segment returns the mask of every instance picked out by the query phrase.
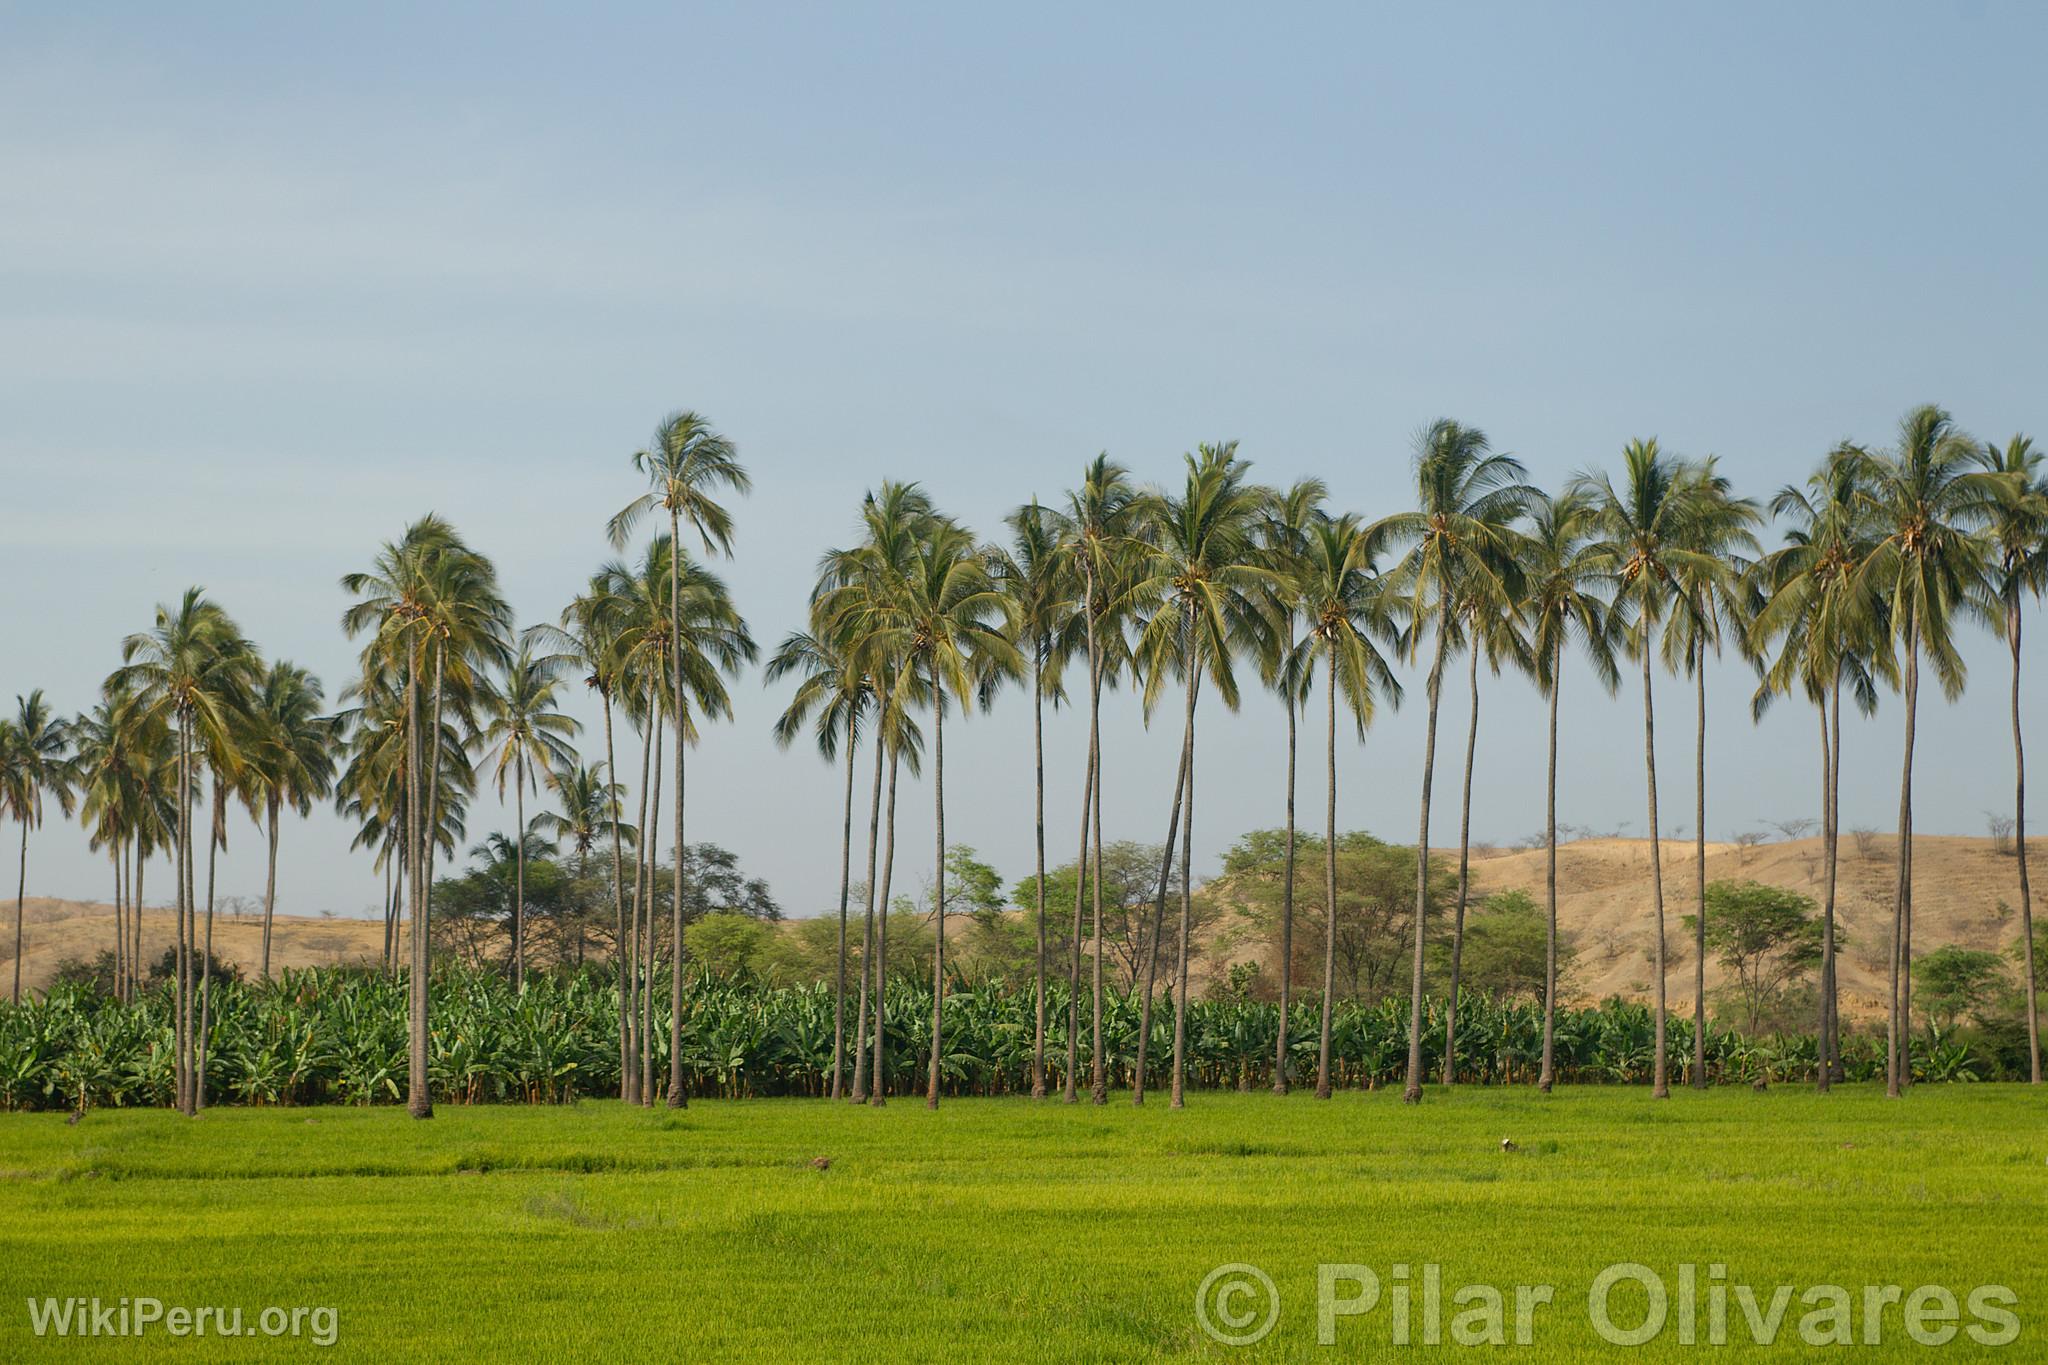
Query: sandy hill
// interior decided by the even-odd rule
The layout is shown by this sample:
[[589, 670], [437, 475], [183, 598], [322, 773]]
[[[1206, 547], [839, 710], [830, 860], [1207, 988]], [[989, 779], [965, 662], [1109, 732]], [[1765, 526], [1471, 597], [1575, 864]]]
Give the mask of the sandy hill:
[[[1576, 990], [1582, 998], [1649, 997], [1652, 981], [1649, 846], [1646, 840], [1591, 839], [1563, 846], [1559, 858], [1560, 924], [1578, 943]], [[1915, 947], [1921, 953], [1946, 943], [2002, 950], [2019, 940], [2017, 861], [1979, 837], [1921, 836], [1915, 843]], [[1882, 1010], [1894, 869], [1892, 838], [1842, 837], [1837, 909], [1847, 940], [1840, 960], [1845, 1009], [1863, 1015]], [[27, 903], [24, 983], [39, 989], [65, 958], [88, 959], [115, 942], [111, 910], [102, 904], [31, 898]], [[274, 968], [378, 960], [382, 949], [381, 921], [278, 916], [273, 935]], [[1820, 896], [1823, 867], [1819, 838], [1746, 847], [1721, 842], [1707, 845], [1707, 879], [1751, 879]], [[1690, 998], [1691, 940], [1680, 919], [1695, 908], [1692, 843], [1666, 840], [1662, 852], [1670, 946], [1669, 987], [1674, 1004]], [[1472, 879], [1476, 896], [1514, 887], [1543, 898], [1545, 853], [1540, 849], [1475, 852]], [[215, 921], [215, 952], [252, 970], [260, 955], [261, 917], [220, 914]], [[145, 942], [154, 954], [173, 943], [174, 919], [167, 909], [145, 912]], [[1709, 989], [1721, 983], [1723, 972], [1709, 960]], [[0, 964], [11, 958], [11, 944], [0, 938]]]

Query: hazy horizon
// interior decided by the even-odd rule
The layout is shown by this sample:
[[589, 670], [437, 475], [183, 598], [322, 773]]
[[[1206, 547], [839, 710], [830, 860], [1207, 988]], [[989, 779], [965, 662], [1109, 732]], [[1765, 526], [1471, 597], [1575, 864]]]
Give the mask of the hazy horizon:
[[[1376, 516], [1407, 505], [1410, 434], [1438, 415], [1481, 426], [1549, 489], [1642, 436], [1721, 461], [1740, 493], [1766, 499], [1844, 437], [1884, 444], [1909, 406], [1937, 400], [1986, 440], [2042, 427], [2043, 185], [2022, 152], [2048, 130], [2032, 78], [2048, 17], [2037, 10], [1733, 6], [1704, 13], [1481, 7], [1455, 15], [1134, 11], [783, 13], [745, 8], [590, 18], [514, 8], [322, 15], [100, 6], [0, 18], [0, 459], [8, 476], [0, 513], [0, 699], [41, 687], [63, 713], [84, 710], [156, 604], [203, 584], [265, 652], [312, 667], [333, 697], [352, 676], [338, 579], [431, 509], [494, 559], [522, 626], [552, 619], [605, 557], [604, 520], [641, 490], [628, 458], [668, 410], [696, 408], [733, 439], [754, 479], [725, 573], [763, 651], [800, 624], [818, 553], [853, 538], [861, 492], [886, 478], [913, 479], [985, 537], [1018, 502], [1060, 498], [1099, 449], [1161, 483], [1199, 441], [1236, 439], [1262, 482], [1322, 475], [1335, 508]], [[768, 735], [787, 695], [749, 670], [689, 761], [688, 837], [729, 846], [793, 916], [837, 905], [842, 772]], [[1973, 835], [2013, 800], [2006, 654], [1981, 626], [1965, 626], [1970, 689], [1958, 705], [1922, 688], [1915, 827]], [[1752, 725], [1749, 669], [1729, 658], [1709, 669], [1709, 835], [1818, 812], [1816, 718], [1790, 699]], [[1032, 871], [1030, 704], [1017, 689], [947, 733], [947, 831], [1014, 882]], [[1282, 823], [1283, 713], [1247, 668], [1241, 713], [1202, 703], [1195, 870], [1208, 877], [1239, 833]], [[1567, 663], [1559, 818], [1645, 834], [1638, 684], [1608, 698]], [[1543, 703], [1525, 678], [1485, 678], [1473, 835], [1509, 844], [1542, 824]], [[1421, 672], [1405, 668], [1409, 703], [1342, 747], [1338, 826], [1412, 844], [1422, 741]], [[1159, 841], [1177, 757], [1178, 714], [1147, 731], [1129, 694], [1105, 700], [1105, 838]], [[373, 911], [382, 882], [328, 806], [282, 832], [280, 912]], [[1843, 827], [1895, 825], [1900, 707], [1887, 693], [1874, 720], [1847, 719]], [[28, 894], [105, 900], [111, 874], [72, 821], [54, 820], [30, 840]], [[1073, 860], [1085, 716], [1047, 712], [1047, 859]], [[1659, 778], [1666, 831], [1693, 822], [1691, 687], [1659, 674]], [[1462, 667], [1445, 678], [1433, 843], [1454, 842], [1466, 715]], [[899, 796], [897, 884], [915, 895], [932, 862], [931, 788], [907, 778]], [[261, 896], [263, 840], [235, 819], [220, 894]], [[1321, 828], [1321, 728], [1304, 720], [1298, 818]], [[603, 754], [596, 706], [570, 685], [585, 755]], [[471, 840], [512, 823], [487, 792], [471, 811]], [[2037, 647], [2023, 696], [2031, 725], [2044, 697]], [[1970, 80], [1900, 82], [1930, 62]]]

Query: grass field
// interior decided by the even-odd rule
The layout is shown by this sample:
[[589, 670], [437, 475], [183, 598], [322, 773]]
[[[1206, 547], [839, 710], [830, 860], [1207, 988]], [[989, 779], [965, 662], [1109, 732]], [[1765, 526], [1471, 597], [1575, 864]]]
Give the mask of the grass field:
[[[1709, 1262], [1768, 1306], [1776, 1285], [1847, 1287], [1861, 1342], [1864, 1285], [2009, 1286], [2021, 1328], [2003, 1359], [2047, 1357], [2048, 1098], [2023, 1086], [1927, 1086], [1897, 1104], [1873, 1090], [1682, 1093], [1659, 1105], [1638, 1089], [1437, 1091], [1417, 1110], [1387, 1092], [1312, 1098], [1198, 1094], [1184, 1113], [992, 1100], [855, 1110], [823, 1101], [707, 1102], [677, 1116], [601, 1102], [568, 1107], [447, 1108], [423, 1125], [396, 1109], [215, 1110], [192, 1122], [164, 1112], [94, 1111], [73, 1127], [60, 1114], [0, 1116], [0, 1358], [253, 1360], [296, 1355], [375, 1359], [871, 1359], [1393, 1358], [1394, 1263], [1411, 1264], [1411, 1340], [1423, 1339], [1422, 1263], [1440, 1264], [1445, 1342], [1463, 1284], [1498, 1286], [1508, 1341], [1515, 1340], [1515, 1284], [1555, 1286], [1516, 1359], [1575, 1360], [1610, 1351], [1588, 1322], [1587, 1288], [1613, 1262], [1652, 1266], [1676, 1295], [1680, 1262], [1698, 1263], [1699, 1337], [1708, 1335]], [[35, 1339], [24, 1300], [91, 1295], [242, 1308], [248, 1328], [264, 1306], [333, 1306], [339, 1342], [201, 1339]], [[1196, 1320], [1197, 1284], [1229, 1261], [1261, 1266], [1277, 1287], [1281, 1313], [1265, 1341], [1240, 1351], [1215, 1344]], [[1371, 1266], [1384, 1289], [1372, 1313], [1335, 1320], [1336, 1350], [1317, 1347], [1317, 1265]], [[1634, 1359], [1686, 1359], [1715, 1348], [1679, 1344], [1675, 1301], [1664, 1332]], [[1920, 1356], [1896, 1304], [1883, 1310], [1881, 1356]], [[1806, 1359], [1795, 1296], [1770, 1355]], [[1725, 1357], [1749, 1358], [1749, 1328], [1731, 1291]], [[1641, 1321], [1645, 1292], [1629, 1284], [1611, 1299], [1619, 1326]], [[1254, 1305], [1239, 1297], [1211, 1304], [1215, 1324]], [[1941, 1355], [1983, 1352], [1962, 1334]]]

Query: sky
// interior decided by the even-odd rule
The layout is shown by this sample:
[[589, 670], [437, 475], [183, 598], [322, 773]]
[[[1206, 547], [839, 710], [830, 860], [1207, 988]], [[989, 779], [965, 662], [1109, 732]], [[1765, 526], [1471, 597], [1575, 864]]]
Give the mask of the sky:
[[[1060, 497], [1098, 450], [1163, 483], [1198, 442], [1236, 438], [1262, 480], [1323, 476], [1335, 506], [1375, 517], [1407, 505], [1413, 433], [1439, 415], [1481, 427], [1545, 486], [1615, 463], [1633, 436], [1720, 460], [1741, 491], [1765, 498], [1845, 437], [1884, 444], [1909, 406], [1935, 400], [1986, 439], [2044, 427], [2045, 10], [2027, 5], [1705, 6], [377, 6], [0, 6], [0, 697], [42, 687], [61, 710], [83, 710], [156, 605], [202, 584], [264, 649], [344, 686], [354, 666], [338, 580], [430, 509], [494, 559], [522, 624], [552, 619], [609, 551], [604, 522], [640, 490], [629, 458], [668, 411], [700, 410], [735, 441], [754, 480], [724, 573], [764, 649], [800, 624], [818, 554], [852, 538], [861, 493], [886, 478], [921, 481], [944, 509], [991, 537], [1017, 503]], [[788, 695], [750, 670], [690, 761], [688, 838], [728, 845], [794, 915], [837, 905], [840, 779], [807, 747], [778, 752], [768, 730]], [[1969, 630], [1965, 698], [1923, 697], [1916, 829], [1971, 834], [2012, 804], [2007, 662], [1998, 642]], [[1818, 809], [1815, 716], [1791, 705], [1751, 724], [1748, 670], [1731, 660], [1709, 670], [1709, 834], [1721, 838]], [[947, 830], [1015, 881], [1033, 867], [1030, 709], [1019, 693], [948, 731]], [[1245, 831], [1282, 822], [1285, 713], [1251, 686], [1238, 714], [1205, 700], [1197, 755], [1196, 875]], [[1583, 671], [1564, 699], [1560, 819], [1599, 830], [1645, 831], [1640, 695], [1603, 695]], [[1541, 828], [1543, 705], [1526, 679], [1484, 679], [1473, 835], [1507, 843]], [[1339, 825], [1413, 842], [1423, 734], [1420, 675], [1408, 669], [1409, 702], [1340, 747]], [[1179, 727], [1114, 693], [1105, 705], [1105, 836], [1161, 840]], [[328, 810], [283, 832], [279, 910], [367, 914], [381, 881]], [[1848, 725], [1844, 827], [1894, 822], [1901, 708], [1888, 696], [1875, 719]], [[111, 872], [73, 824], [51, 824], [31, 841], [29, 893], [105, 898]], [[1692, 715], [1686, 683], [1663, 676], [1657, 693], [1665, 829], [1691, 828]], [[1085, 724], [1071, 711], [1047, 718], [1050, 856], [1074, 858]], [[905, 781], [897, 884], [916, 891], [932, 870], [931, 789]], [[1467, 703], [1446, 686], [1436, 840], [1453, 839]], [[222, 895], [261, 894], [262, 841], [238, 824], [220, 869]], [[1299, 802], [1308, 822], [1321, 811], [1321, 764], [1309, 750]], [[596, 708], [578, 694], [585, 752], [602, 754]], [[513, 823], [487, 798], [471, 834]], [[2044, 683], [2024, 689], [2036, 743]]]

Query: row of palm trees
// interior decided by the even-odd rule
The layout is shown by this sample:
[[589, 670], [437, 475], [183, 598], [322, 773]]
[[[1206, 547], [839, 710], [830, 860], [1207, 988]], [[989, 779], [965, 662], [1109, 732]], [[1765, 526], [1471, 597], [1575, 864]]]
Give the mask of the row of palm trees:
[[[1893, 1094], [1909, 1083], [1913, 735], [1923, 657], [1952, 697], [1964, 686], [1957, 623], [1976, 616], [2011, 648], [2018, 843], [2033, 1075], [2039, 1073], [2019, 702], [2021, 601], [2048, 581], [2048, 481], [2029, 441], [1979, 446], [1937, 407], [1909, 412], [1891, 449], [1842, 445], [1768, 505], [1789, 527], [1782, 547], [1761, 551], [1765, 507], [1735, 494], [1714, 463], [1631, 442], [1616, 473], [1585, 472], [1547, 496], [1478, 429], [1443, 419], [1417, 433], [1414, 508], [1370, 521], [1331, 509], [1321, 481], [1261, 487], [1233, 443], [1199, 446], [1173, 488], [1146, 487], [1104, 455], [1055, 506], [1032, 500], [1008, 517], [1006, 544], [983, 544], [914, 484], [884, 483], [864, 500], [855, 542], [821, 557], [806, 626], [779, 643], [766, 674], [797, 683], [774, 736], [786, 746], [810, 729], [824, 758], [845, 768], [831, 1095], [878, 1103], [899, 772], [932, 769], [935, 953], [927, 1104], [938, 1103], [946, 971], [945, 727], [1017, 683], [1033, 701], [1038, 943], [1031, 1089], [1045, 1095], [1048, 992], [1046, 871], [1044, 707], [1085, 703], [1088, 719], [1068, 960], [1065, 1099], [1077, 1102], [1084, 1037], [1092, 1099], [1107, 1102], [1101, 931], [1103, 693], [1128, 686], [1147, 715], [1175, 688], [1183, 731], [1153, 912], [1142, 943], [1146, 1035], [1163, 965], [1174, 1012], [1170, 1102], [1183, 1102], [1198, 715], [1205, 690], [1235, 710], [1246, 668], [1284, 702], [1287, 847], [1278, 960], [1292, 962], [1297, 734], [1320, 688], [1325, 752], [1324, 904], [1334, 916], [1339, 718], [1362, 739], [1380, 707], [1403, 700], [1397, 668], [1427, 658], [1406, 1095], [1422, 1096], [1425, 917], [1439, 710], [1447, 668], [1463, 657], [1469, 700], [1445, 1022], [1445, 1054], [1455, 1051], [1482, 673], [1525, 672], [1549, 701], [1545, 876], [1550, 946], [1541, 1086], [1555, 1081], [1558, 704], [1568, 657], [1613, 691], [1626, 661], [1641, 674], [1648, 825], [1661, 829], [1654, 739], [1657, 665], [1690, 679], [1694, 694], [1694, 902], [1705, 903], [1707, 658], [1730, 648], [1758, 670], [1753, 711], [1798, 692], [1818, 716], [1825, 858], [1821, 1084], [1839, 1073], [1834, 901], [1843, 698], [1869, 711], [1885, 685], [1903, 693], [1904, 732], [1887, 1069]], [[675, 1036], [682, 1011], [686, 754], [703, 720], [731, 716], [727, 682], [757, 651], [724, 583], [682, 546], [687, 532], [708, 556], [732, 553], [733, 516], [720, 499], [750, 486], [732, 443], [699, 414], [677, 412], [633, 459], [647, 486], [606, 528], [621, 552], [647, 516], [668, 522], [632, 555], [603, 564], [555, 622], [518, 631], [491, 564], [439, 516], [422, 517], [344, 584], [361, 670], [326, 717], [318, 680], [286, 663], [264, 666], [227, 614], [196, 589], [131, 640], [93, 715], [60, 722], [35, 693], [0, 730], [0, 803], [27, 833], [52, 799], [69, 812], [75, 791], [116, 871], [124, 990], [139, 985], [143, 869], [151, 852], [171, 855], [177, 884], [180, 1106], [199, 1104], [209, 981], [213, 863], [237, 801], [266, 824], [272, 869], [266, 894], [265, 976], [279, 814], [331, 795], [387, 879], [386, 962], [410, 944], [409, 1107], [428, 1116], [426, 983], [434, 862], [460, 847], [469, 803], [482, 780], [511, 795], [518, 819], [509, 976], [524, 983], [524, 862], [531, 842], [550, 835], [611, 855], [622, 1099], [686, 1103]], [[1667, 1095], [1664, 867], [1652, 858], [1657, 1096]], [[561, 691], [574, 675], [598, 698], [605, 732], [602, 763], [579, 761]], [[198, 936], [192, 829], [205, 775], [213, 776], [206, 933]], [[613, 723], [621, 713], [641, 739], [636, 817], [628, 820]], [[865, 880], [853, 877], [857, 750], [872, 751]], [[666, 945], [670, 1074], [659, 1085], [651, 1036], [662, 946]], [[1326, 953], [1315, 1093], [1330, 1094], [1334, 960]], [[671, 780], [669, 924], [656, 923], [663, 775]], [[1704, 915], [1695, 918], [1694, 1018], [1704, 1019]], [[1283, 1027], [1275, 1046], [1274, 1089], [1286, 1091], [1296, 1044]], [[854, 886], [865, 887], [857, 959], [848, 938]], [[558, 808], [528, 822], [525, 799], [546, 787]], [[1181, 870], [1176, 922], [1166, 921], [1174, 857]], [[1136, 1104], [1152, 1082], [1141, 1054], [1132, 1077]]]

